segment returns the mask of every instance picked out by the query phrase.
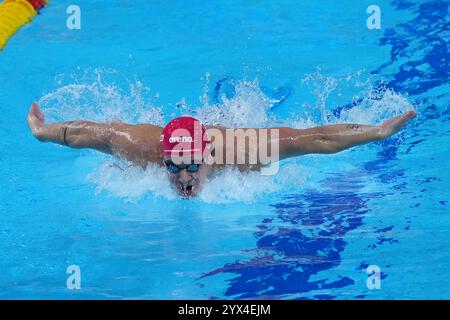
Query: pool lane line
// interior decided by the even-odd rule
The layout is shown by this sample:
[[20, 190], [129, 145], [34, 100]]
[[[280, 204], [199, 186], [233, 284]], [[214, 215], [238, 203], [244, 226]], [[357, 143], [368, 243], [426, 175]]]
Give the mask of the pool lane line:
[[9, 39], [24, 25], [31, 22], [32, 18], [37, 15], [42, 8], [48, 4], [49, 0], [4, 0], [0, 5], [0, 49], [1, 51]]

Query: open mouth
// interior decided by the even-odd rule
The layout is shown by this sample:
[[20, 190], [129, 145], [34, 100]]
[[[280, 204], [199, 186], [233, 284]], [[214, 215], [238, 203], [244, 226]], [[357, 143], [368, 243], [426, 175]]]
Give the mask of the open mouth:
[[180, 191], [183, 196], [191, 196], [193, 194], [194, 188], [192, 185], [182, 185], [184, 186], [180, 186]]

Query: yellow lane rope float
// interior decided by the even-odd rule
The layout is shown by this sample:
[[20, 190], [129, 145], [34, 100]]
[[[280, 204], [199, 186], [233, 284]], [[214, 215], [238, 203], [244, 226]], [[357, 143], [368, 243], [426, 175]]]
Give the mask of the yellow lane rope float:
[[27, 23], [29, 23], [36, 14], [47, 4], [49, 0], [4, 0], [0, 5], [0, 50], [5, 46], [9, 38], [16, 33], [18, 29]]

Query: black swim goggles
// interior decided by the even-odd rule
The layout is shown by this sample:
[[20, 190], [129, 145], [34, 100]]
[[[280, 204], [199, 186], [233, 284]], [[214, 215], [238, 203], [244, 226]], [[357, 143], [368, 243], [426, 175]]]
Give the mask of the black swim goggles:
[[164, 161], [164, 163], [168, 171], [173, 174], [179, 173], [182, 170], [186, 169], [186, 171], [190, 173], [194, 173], [198, 172], [200, 164], [193, 164], [177, 165], [175, 164], [171, 161]]

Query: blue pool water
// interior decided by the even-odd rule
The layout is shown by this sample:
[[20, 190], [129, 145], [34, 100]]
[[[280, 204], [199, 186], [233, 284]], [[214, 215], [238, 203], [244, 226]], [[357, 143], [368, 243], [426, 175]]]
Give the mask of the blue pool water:
[[[32, 23], [23, 27], [0, 53], [0, 181], [0, 298], [121, 299], [395, 299], [450, 298], [450, 228], [448, 163], [450, 124], [448, 65], [449, 18], [447, 1], [383, 0], [376, 3], [381, 9], [381, 30], [368, 30], [366, 9], [373, 1], [232, 1], [130, 1], [76, 1], [81, 9], [81, 30], [68, 30], [66, 25], [68, 1], [52, 1]], [[197, 200], [181, 200], [170, 189], [163, 173], [151, 166], [146, 172], [92, 151], [69, 149], [36, 141], [29, 132], [25, 120], [30, 102], [39, 101], [49, 121], [88, 119], [107, 122], [118, 118], [132, 123], [147, 122], [162, 125], [179, 114], [191, 114], [207, 122], [235, 126], [287, 125], [298, 128], [341, 122], [377, 123], [413, 107], [419, 115], [403, 132], [385, 141], [362, 146], [334, 155], [311, 155], [283, 162], [277, 176], [244, 174], [228, 169], [210, 182]], [[81, 290], [68, 290], [66, 267], [77, 264], [81, 271]], [[381, 269], [381, 289], [368, 290], [366, 269], [371, 264]]]

